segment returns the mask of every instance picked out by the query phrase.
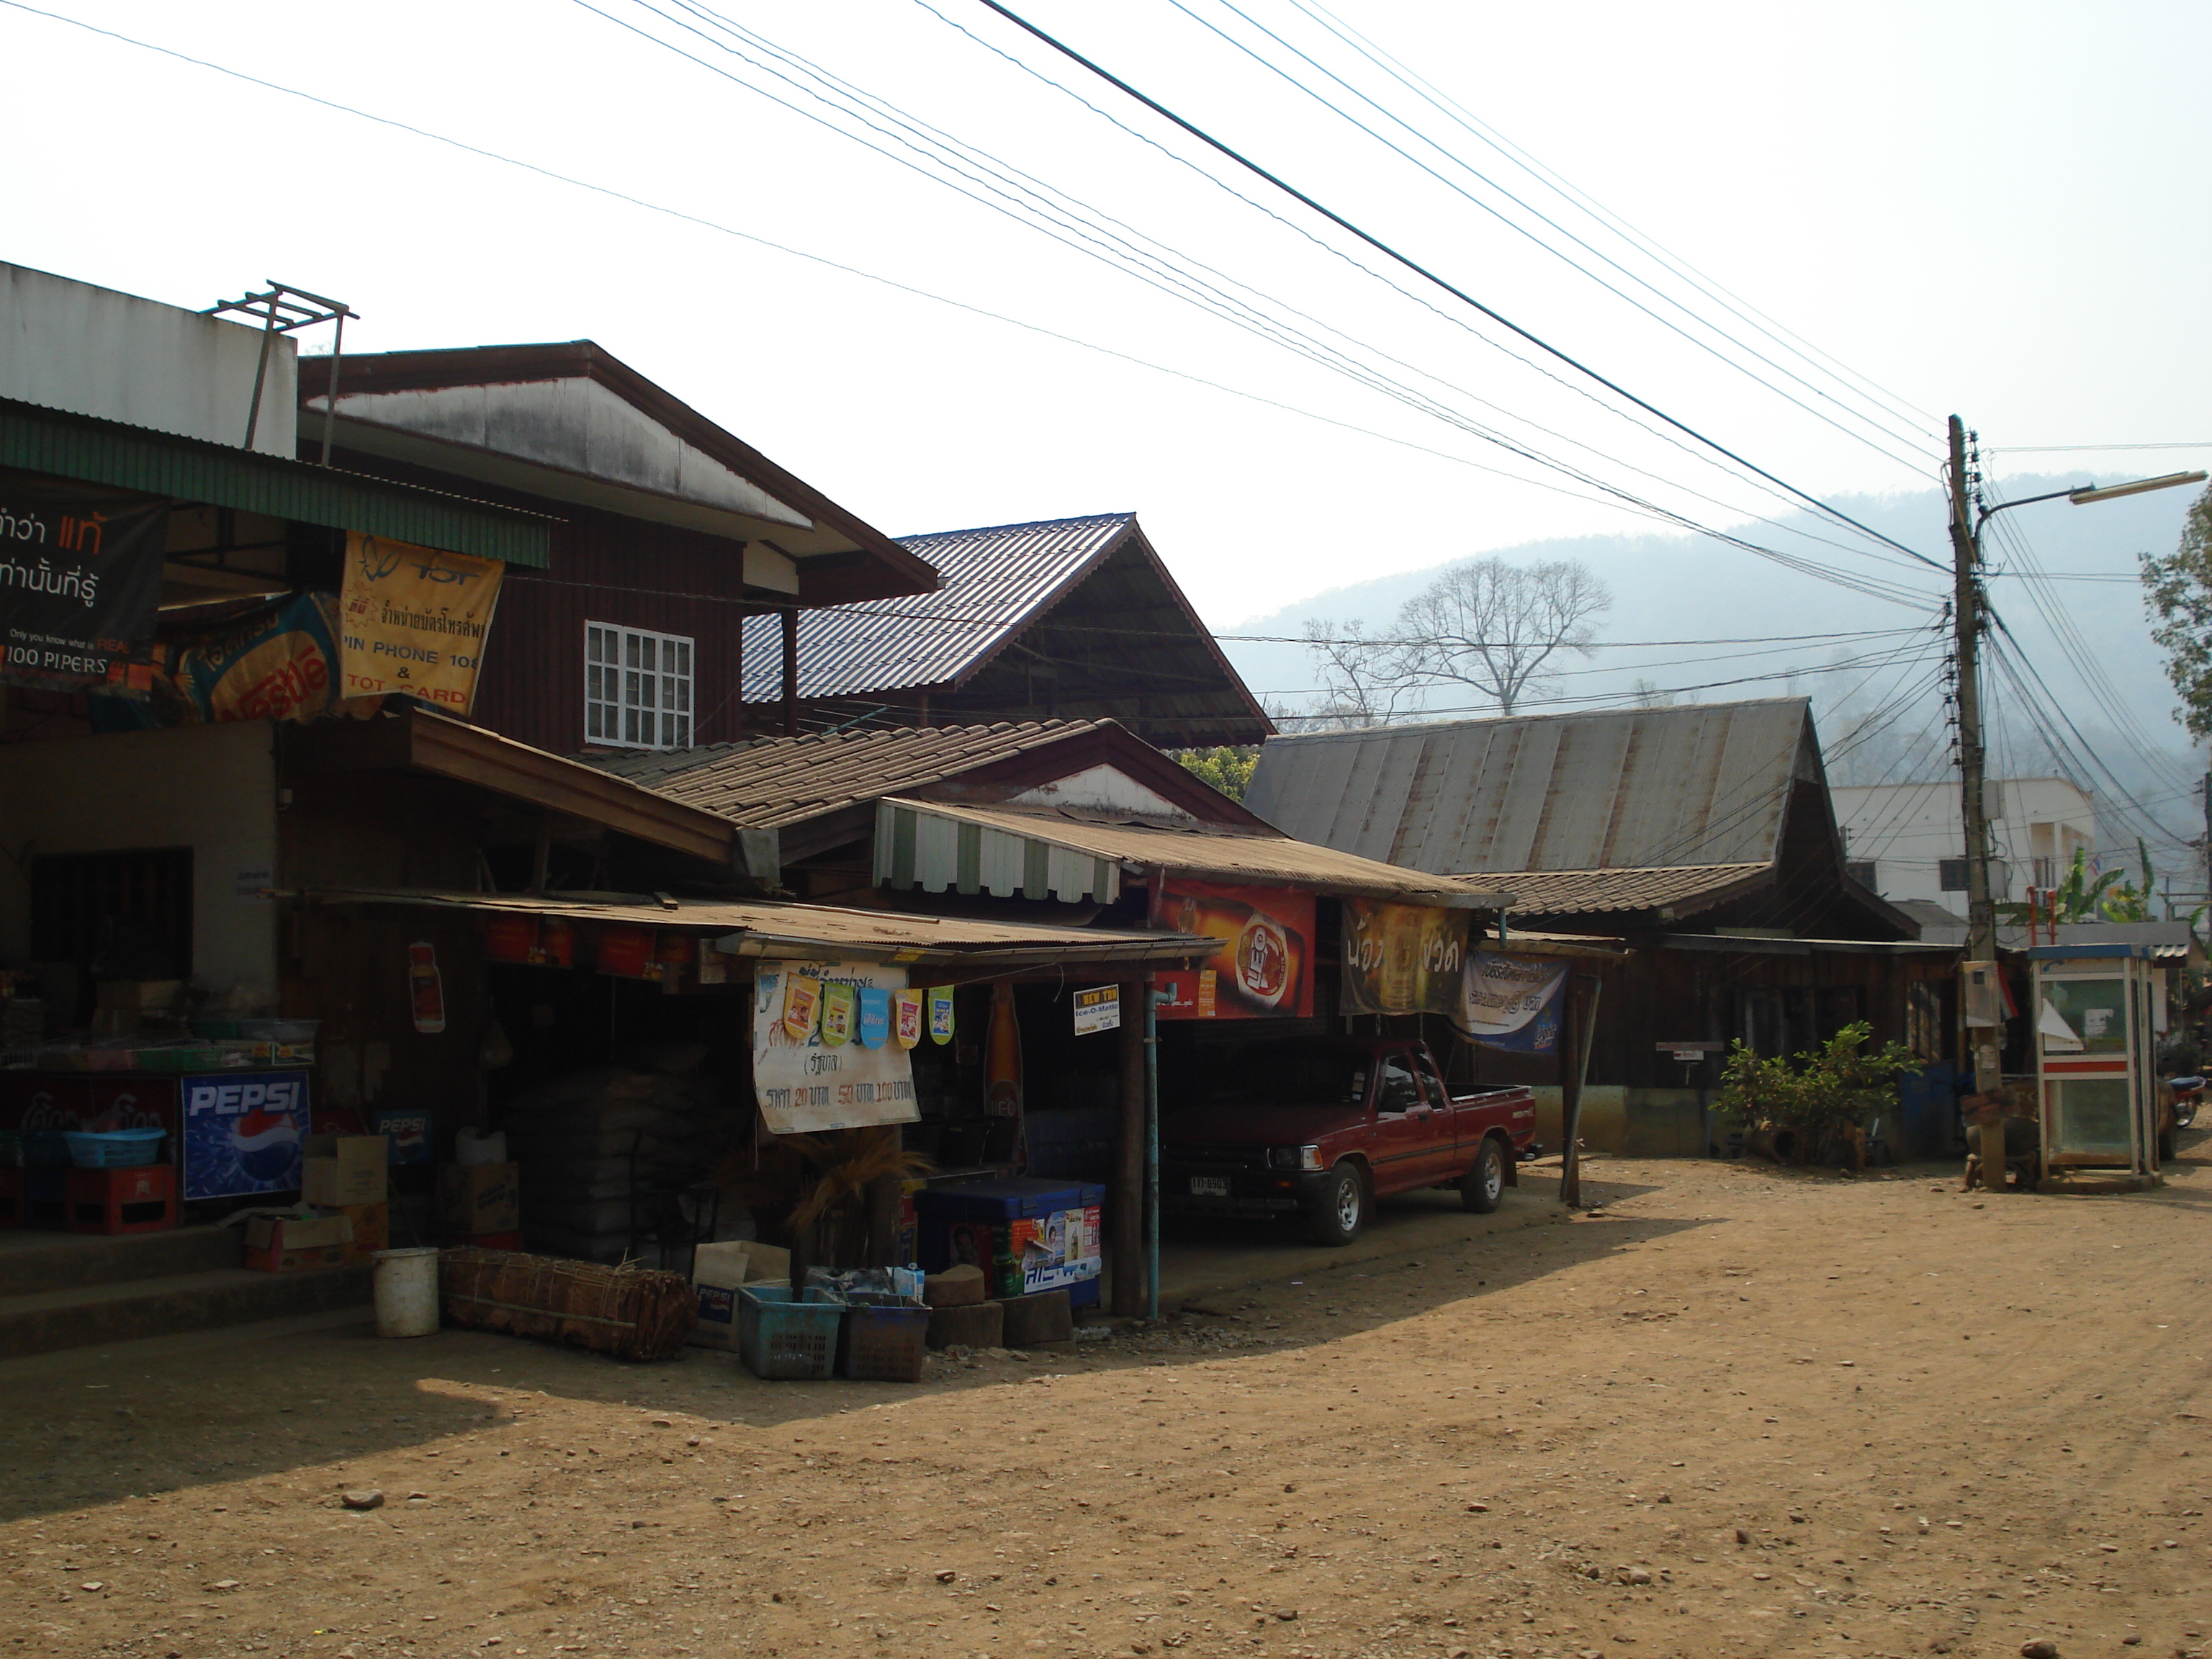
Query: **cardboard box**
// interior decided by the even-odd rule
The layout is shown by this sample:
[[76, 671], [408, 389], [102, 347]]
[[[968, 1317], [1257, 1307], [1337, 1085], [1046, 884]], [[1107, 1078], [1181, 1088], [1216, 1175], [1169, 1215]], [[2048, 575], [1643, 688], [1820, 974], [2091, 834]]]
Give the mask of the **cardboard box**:
[[352, 1237], [352, 1223], [343, 1213], [324, 1217], [253, 1216], [246, 1222], [245, 1265], [249, 1268], [281, 1272], [344, 1265]]
[[380, 1202], [387, 1197], [388, 1144], [383, 1135], [350, 1136], [310, 1134], [303, 1143], [302, 1198], [306, 1203], [320, 1207], [337, 1208]]
[[349, 1261], [368, 1261], [375, 1252], [391, 1248], [389, 1204], [380, 1200], [375, 1203], [342, 1206], [341, 1213], [351, 1225], [351, 1237], [346, 1248], [345, 1259]]
[[470, 1236], [513, 1231], [520, 1228], [518, 1166], [512, 1163], [444, 1166], [439, 1171], [439, 1215], [441, 1226], [453, 1233]]

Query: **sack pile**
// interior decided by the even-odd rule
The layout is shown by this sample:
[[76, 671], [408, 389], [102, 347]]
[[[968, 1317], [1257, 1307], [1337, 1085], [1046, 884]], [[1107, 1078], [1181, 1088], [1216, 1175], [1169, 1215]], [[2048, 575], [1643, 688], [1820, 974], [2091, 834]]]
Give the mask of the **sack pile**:
[[665, 1069], [600, 1068], [549, 1082], [514, 1097], [502, 1119], [512, 1154], [526, 1170], [521, 1203], [523, 1230], [531, 1249], [586, 1261], [619, 1262], [640, 1253], [646, 1241], [638, 1237], [684, 1188], [702, 1182], [730, 1136], [744, 1132], [743, 1117], [720, 1100], [715, 1085], [696, 1075], [698, 1060], [676, 1044], [678, 1053], [659, 1057]]

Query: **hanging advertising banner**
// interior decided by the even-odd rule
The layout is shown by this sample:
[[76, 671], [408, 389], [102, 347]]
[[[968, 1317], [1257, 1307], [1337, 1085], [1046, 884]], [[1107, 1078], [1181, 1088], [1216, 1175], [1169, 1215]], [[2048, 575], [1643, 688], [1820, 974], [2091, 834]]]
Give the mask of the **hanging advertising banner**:
[[888, 989], [869, 987], [859, 990], [858, 1033], [860, 1042], [866, 1048], [880, 1048], [889, 1038], [891, 993]]
[[1342, 953], [1345, 1012], [1372, 1014], [1437, 1013], [1450, 1016], [1459, 1011], [1468, 922], [1467, 912], [1349, 897], [1342, 900]]
[[71, 692], [86, 692], [125, 678], [131, 644], [150, 638], [159, 600], [167, 517], [165, 498], [0, 468], [0, 679], [15, 684]]
[[1556, 1048], [1560, 1024], [1560, 1006], [1570, 965], [1557, 959], [1520, 957], [1486, 950], [1469, 953], [1464, 969], [1462, 1028], [1470, 1039], [1492, 1048], [1526, 1053], [1553, 1053]]
[[851, 984], [824, 982], [822, 988], [818, 1037], [823, 1043], [833, 1048], [844, 1046], [850, 1042], [854, 1033], [855, 1019], [855, 988]]
[[[891, 963], [824, 962], [783, 964], [757, 972], [754, 990], [752, 1066], [756, 1099], [772, 1133], [812, 1133], [918, 1121], [908, 1048], [889, 1041], [876, 1048], [848, 1041], [828, 1042], [810, 1017], [805, 1036], [794, 1036], [786, 1017], [793, 1000], [819, 1006], [826, 1026], [832, 1003], [842, 1005], [849, 1018], [865, 991], [895, 992], [905, 989], [905, 969]], [[787, 1000], [786, 981], [805, 981], [810, 988], [802, 997], [794, 985]]]
[[297, 594], [234, 626], [206, 636], [179, 650], [170, 679], [187, 707], [186, 721], [209, 722], [269, 719], [308, 720], [330, 709], [339, 699], [335, 604], [328, 595]]
[[483, 648], [505, 570], [502, 562], [349, 532], [340, 604], [343, 696], [360, 696], [398, 693], [413, 696], [464, 716], [471, 708]]
[[911, 1050], [919, 1044], [923, 1032], [924, 1022], [922, 994], [917, 990], [908, 989], [892, 992], [892, 1021], [896, 1040], [902, 1049]]
[[1312, 1017], [1313, 1010], [1312, 951], [1316, 919], [1315, 896], [1283, 889], [1232, 887], [1164, 877], [1154, 884], [1151, 925], [1188, 934], [1207, 935], [1221, 941], [1221, 948], [1198, 969], [1160, 973], [1156, 982], [1162, 994], [1157, 1017], [1166, 1019]]
[[820, 981], [808, 975], [789, 972], [781, 976], [785, 988], [781, 1013], [781, 1024], [787, 1036], [795, 1042], [805, 1043], [813, 1036], [820, 1006]]
[[955, 1007], [954, 988], [946, 986], [930, 988], [927, 994], [928, 1033], [933, 1044], [941, 1046], [950, 1042], [955, 1034]]

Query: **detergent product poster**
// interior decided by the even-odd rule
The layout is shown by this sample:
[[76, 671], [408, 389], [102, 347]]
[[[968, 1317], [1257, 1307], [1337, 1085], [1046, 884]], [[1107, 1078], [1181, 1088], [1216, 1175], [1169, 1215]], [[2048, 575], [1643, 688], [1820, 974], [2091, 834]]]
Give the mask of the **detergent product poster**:
[[[891, 994], [906, 989], [904, 968], [879, 962], [789, 962], [756, 970], [752, 1024], [752, 1069], [756, 1100], [772, 1133], [815, 1133], [919, 1120], [908, 1049], [895, 1041], [866, 1042], [862, 1002], [888, 1011]], [[821, 1010], [794, 1035], [788, 1015], [795, 1000]]]
[[179, 1081], [182, 1123], [182, 1198], [186, 1200], [291, 1192], [301, 1188], [302, 1140], [310, 1130], [309, 1078], [305, 1070], [187, 1075]]
[[1152, 926], [1188, 934], [1210, 936], [1221, 943], [1215, 954], [1196, 970], [1162, 972], [1155, 981], [1163, 994], [1157, 1011], [1159, 1019], [1283, 1018], [1310, 1018], [1314, 1012], [1311, 968], [1316, 910], [1315, 896], [1283, 889], [1235, 887], [1164, 878], [1152, 890]]

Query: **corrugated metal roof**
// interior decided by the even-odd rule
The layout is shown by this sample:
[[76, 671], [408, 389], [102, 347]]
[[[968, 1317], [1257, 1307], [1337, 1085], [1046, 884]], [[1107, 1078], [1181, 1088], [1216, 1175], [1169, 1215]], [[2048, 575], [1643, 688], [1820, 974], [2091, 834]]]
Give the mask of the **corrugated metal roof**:
[[[884, 807], [1035, 841], [1081, 854], [1208, 880], [1249, 885], [1294, 885], [1328, 893], [1463, 908], [1492, 908], [1501, 893], [1489, 882], [1443, 880], [1300, 840], [1200, 825], [1168, 825], [1103, 819], [1071, 811], [891, 799]], [[921, 884], [944, 887], [945, 872], [932, 870]]]
[[942, 964], [970, 958], [1037, 956], [1048, 959], [1179, 960], [1212, 953], [1219, 945], [1212, 939], [1167, 933], [1093, 929], [902, 913], [774, 901], [660, 900], [641, 896], [597, 894], [576, 897], [412, 890], [321, 888], [304, 896], [325, 904], [385, 904], [680, 928], [697, 933], [745, 937], [725, 951], [769, 957], [810, 957], [854, 951]]
[[[1049, 600], [1106, 555], [1136, 520], [1133, 513], [1119, 513], [901, 538], [900, 544], [938, 570], [941, 586], [933, 593], [801, 613], [798, 620], [800, 697], [852, 696], [890, 689], [942, 684], [956, 680], [984, 659]], [[772, 702], [781, 695], [781, 640], [778, 629], [760, 623], [747, 629], [743, 695], [747, 702]]]
[[1495, 872], [1483, 872], [1480, 882], [1515, 894], [1513, 914], [1565, 915], [1687, 907], [1703, 908], [1770, 878], [1774, 866], [1762, 862], [1657, 869]]
[[1817, 757], [1807, 699], [1786, 699], [1440, 723], [1279, 737], [1266, 743], [1245, 805], [1293, 836], [1433, 873], [1658, 868], [1774, 861], [1793, 780], [1817, 775]]
[[550, 519], [411, 485], [0, 398], [0, 465], [389, 538], [537, 568], [549, 563]]
[[716, 813], [742, 827], [772, 828], [804, 821], [856, 804], [918, 788], [1044, 744], [1112, 726], [1111, 721], [1048, 721], [818, 734], [791, 738], [765, 738], [673, 751], [586, 755], [579, 759], [664, 795]]

